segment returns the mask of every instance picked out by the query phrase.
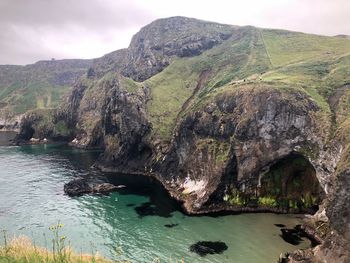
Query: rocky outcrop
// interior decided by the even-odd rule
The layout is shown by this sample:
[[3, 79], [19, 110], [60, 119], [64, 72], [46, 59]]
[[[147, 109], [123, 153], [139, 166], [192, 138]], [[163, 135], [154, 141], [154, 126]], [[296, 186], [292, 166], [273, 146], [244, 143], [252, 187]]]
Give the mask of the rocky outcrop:
[[101, 79], [89, 79], [79, 82], [74, 89], [66, 105], [57, 115], [57, 120], [62, 121], [75, 129], [75, 137], [71, 144], [77, 147], [90, 148], [101, 148], [106, 149], [99, 159], [98, 167], [106, 169], [115, 169], [125, 173], [130, 172], [139, 173], [144, 171], [144, 164], [151, 154], [151, 150], [145, 139], [151, 128], [151, 126], [146, 115], [146, 103], [148, 91], [147, 87], [142, 86], [135, 92], [129, 92], [122, 84], [123, 77], [116, 73], [109, 73]]
[[115, 85], [106, 95], [104, 104], [102, 110], [101, 122], [103, 129], [103, 134], [105, 150], [100, 159], [100, 167], [111, 167], [125, 173], [131, 172], [136, 173], [142, 173], [144, 170], [144, 164], [152, 153], [150, 147], [145, 139], [151, 129], [151, 125], [148, 120], [146, 113], [145, 106], [148, 92], [146, 87], [141, 87], [137, 94], [128, 92], [115, 82]]
[[30, 111], [25, 114], [21, 117], [20, 130], [15, 140], [15, 144], [40, 143], [47, 143], [49, 138], [50, 141], [63, 141], [67, 142], [72, 138], [73, 134], [73, 130], [67, 126], [65, 122], [58, 120], [57, 113], [56, 109], [49, 109], [47, 110], [43, 109], [41, 110], [36, 110]]
[[[313, 156], [312, 151], [323, 147], [316, 130], [315, 115], [319, 109], [305, 94], [292, 91], [283, 93], [279, 90], [267, 87], [256, 87], [248, 85], [233, 92], [225, 92], [215, 97], [213, 101], [206, 103], [198, 110], [190, 112], [179, 125], [169, 152], [155, 166], [155, 170], [164, 181], [170, 189], [174, 190], [178, 199], [185, 201], [185, 206], [188, 211], [197, 212], [208, 209], [222, 208], [227, 209], [231, 206], [229, 201], [223, 206], [224, 200], [235, 196], [236, 201], [231, 202], [234, 207], [240, 206], [244, 210], [249, 209], [249, 200], [244, 200], [244, 196], [261, 197], [264, 186], [264, 176], [275, 163], [293, 154], [299, 154], [312, 163], [317, 157]], [[319, 198], [322, 190], [316, 186], [319, 192], [309, 193], [315, 198]], [[311, 183], [319, 184], [314, 172], [310, 177]], [[268, 190], [267, 196], [272, 197], [278, 197]], [[281, 185], [281, 191], [287, 191]], [[253, 208], [258, 207], [255, 201]], [[268, 210], [268, 205], [263, 208]], [[271, 209], [277, 208], [272, 205]]]
[[[189, 57], [198, 55], [207, 50], [221, 43], [231, 37], [237, 29], [232, 26], [209, 22], [205, 22], [195, 19], [183, 17], [171, 17], [173, 18], [161, 19], [155, 21], [141, 29], [132, 39], [128, 48], [110, 53], [99, 59], [96, 59], [91, 72], [100, 76], [107, 72], [112, 70], [118, 72], [124, 76], [129, 77], [137, 81], [143, 81], [160, 72], [176, 57]], [[239, 33], [235, 37], [240, 38]]]
[[67, 195], [72, 196], [79, 196], [87, 193], [91, 193], [92, 192], [92, 188], [85, 179], [76, 179], [65, 184], [64, 187], [64, 191]]
[[350, 262], [350, 236], [349, 232], [350, 226], [350, 212], [348, 204], [350, 200], [350, 181], [349, 160], [350, 154], [348, 130], [348, 119], [349, 113], [347, 105], [349, 98], [349, 87], [346, 85], [338, 88], [329, 99], [330, 107], [332, 111], [333, 131], [336, 135], [331, 143], [336, 146], [337, 151], [332, 153], [336, 156], [333, 160], [336, 165], [336, 170], [332, 170], [328, 185], [327, 194], [318, 212], [312, 217], [305, 221], [305, 225], [314, 231], [314, 235], [321, 237], [321, 245], [305, 250], [299, 250], [287, 253], [279, 262], [299, 262], [303, 263], [310, 262], [336, 262], [345, 263]]
[[21, 127], [20, 125], [22, 117], [22, 115], [18, 115], [20, 116], [14, 116], [16, 117], [10, 116], [6, 116], [0, 117], [0, 130], [15, 131], [19, 131]]
[[64, 191], [67, 195], [72, 196], [80, 196], [86, 194], [107, 194], [109, 193], [125, 187], [124, 185], [118, 185], [118, 186], [108, 183], [95, 184], [91, 185], [84, 179], [76, 179], [69, 182], [64, 185]]

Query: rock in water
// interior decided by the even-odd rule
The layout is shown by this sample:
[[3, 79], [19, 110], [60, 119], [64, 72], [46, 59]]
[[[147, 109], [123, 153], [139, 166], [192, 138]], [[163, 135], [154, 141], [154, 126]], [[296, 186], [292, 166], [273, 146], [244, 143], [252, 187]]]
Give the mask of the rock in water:
[[76, 179], [69, 182], [64, 185], [64, 191], [67, 195], [72, 196], [79, 196], [87, 193], [91, 193], [93, 189], [90, 186], [85, 179]]
[[293, 245], [299, 245], [302, 240], [301, 236], [299, 231], [294, 229], [281, 229], [282, 234], [280, 235], [284, 241]]
[[165, 224], [164, 226], [168, 228], [172, 228], [177, 226], [180, 224], [175, 223], [177, 224], [173, 223], [171, 224]]
[[99, 184], [94, 186], [93, 185], [92, 192], [97, 193], [104, 194], [109, 193], [113, 191], [115, 191], [121, 187], [119, 187], [109, 183], [101, 183], [103, 184]]
[[79, 196], [85, 194], [93, 193], [100, 194], [106, 194], [117, 190], [118, 189], [126, 187], [123, 185], [116, 186], [112, 184], [108, 183], [103, 183], [94, 185], [91, 187], [85, 179], [76, 179], [71, 181], [64, 185], [64, 191], [67, 195], [72, 196]]
[[156, 207], [150, 202], [145, 202], [138, 206], [134, 208], [134, 209], [139, 216], [141, 218], [145, 216], [152, 216], [157, 215]]
[[283, 224], [274, 224], [275, 226], [280, 228], [284, 228], [287, 227]]
[[218, 241], [212, 242], [214, 241], [200, 241], [190, 246], [190, 251], [193, 252], [194, 252], [203, 257], [204, 256], [205, 256], [208, 254], [220, 254], [224, 252], [224, 251], [228, 249], [228, 247], [224, 242]]

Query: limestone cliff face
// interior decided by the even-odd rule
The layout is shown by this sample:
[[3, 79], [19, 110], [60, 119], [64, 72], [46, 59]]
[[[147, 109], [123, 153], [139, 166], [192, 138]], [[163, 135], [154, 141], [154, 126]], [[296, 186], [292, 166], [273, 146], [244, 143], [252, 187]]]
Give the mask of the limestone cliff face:
[[132, 39], [128, 48], [110, 53], [99, 59], [95, 60], [92, 70], [95, 74], [100, 75], [108, 71], [112, 70], [120, 72], [124, 76], [129, 77], [137, 81], [143, 81], [160, 72], [176, 57], [189, 57], [198, 55], [230, 38], [237, 29], [233, 26], [201, 21], [194, 19], [183, 17], [173, 17], [166, 19], [160, 19], [155, 21], [141, 29]]
[[100, 158], [99, 164], [103, 166], [106, 162], [106, 167], [112, 168], [125, 173], [131, 172], [136, 173], [142, 173], [144, 170], [144, 164], [152, 153], [147, 141], [146, 137], [150, 130], [151, 126], [146, 116], [145, 105], [148, 90], [143, 86], [138, 93], [130, 93], [120, 87], [116, 86], [107, 92], [102, 110], [102, 132], [104, 141], [105, 151]]
[[116, 73], [111, 73], [100, 79], [85, 79], [78, 83], [67, 102], [64, 108], [59, 111], [57, 119], [63, 121], [75, 129], [75, 138], [72, 144], [78, 147], [91, 148], [96, 147], [106, 149], [100, 159], [101, 164], [106, 163], [112, 167], [122, 170], [128, 168], [131, 172], [134, 166], [128, 161], [134, 157], [138, 157], [144, 153], [147, 154], [147, 146], [143, 145], [143, 141], [150, 128], [150, 124], [147, 119], [145, 109], [145, 104], [148, 91], [146, 87], [142, 87], [136, 92], [128, 92], [121, 82], [122, 77]]
[[[226, 197], [236, 193], [238, 198], [247, 195], [259, 198], [264, 187], [264, 177], [271, 167], [279, 161], [291, 155], [298, 155], [302, 156], [315, 165], [316, 170], [323, 171], [325, 167], [319, 167], [316, 162], [319, 149], [323, 147], [323, 143], [318, 136], [318, 125], [315, 120], [315, 116], [319, 110], [318, 106], [303, 93], [292, 91], [284, 91], [266, 86], [253, 86], [247, 85], [232, 92], [223, 92], [202, 105], [199, 109], [191, 111], [179, 125], [169, 151], [156, 166], [156, 170], [167, 183], [169, 188], [179, 193], [178, 198], [185, 201], [186, 208], [192, 212], [200, 211], [209, 207], [230, 209], [242, 205], [223, 201]], [[247, 210], [251, 207], [256, 209], [257, 203], [243, 205], [242, 210]], [[329, 176], [329, 173], [316, 173], [320, 176]], [[266, 209], [274, 210], [274, 207], [262, 206]], [[323, 183], [327, 178], [318, 178]], [[313, 181], [318, 180], [313, 176]], [[328, 166], [330, 170], [335, 169]], [[285, 189], [281, 191], [289, 191]]]

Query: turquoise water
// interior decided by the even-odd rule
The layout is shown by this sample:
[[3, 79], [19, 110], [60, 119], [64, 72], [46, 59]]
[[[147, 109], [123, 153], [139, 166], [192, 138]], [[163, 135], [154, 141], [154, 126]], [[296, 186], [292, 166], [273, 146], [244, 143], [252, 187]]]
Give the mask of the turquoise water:
[[[117, 258], [116, 250], [123, 250], [120, 259], [126, 258], [136, 262], [152, 262], [157, 258], [164, 262], [174, 262], [183, 258], [188, 262], [253, 262], [268, 263], [275, 262], [281, 252], [309, 246], [309, 242], [305, 241], [297, 246], [284, 242], [280, 235], [280, 229], [273, 224], [282, 224], [291, 227], [298, 223], [297, 216], [268, 214], [247, 214], [212, 217], [208, 216], [192, 217], [184, 215], [157, 182], [145, 177], [127, 176], [112, 174], [103, 174], [90, 168], [99, 153], [80, 150], [61, 145], [35, 145], [18, 147], [0, 147], [0, 229], [6, 229], [10, 235], [27, 235], [35, 240], [36, 244], [50, 247], [51, 234], [48, 227], [58, 222], [64, 224], [62, 235], [66, 235], [76, 250], [89, 253], [97, 251], [110, 258]], [[94, 196], [90, 195], [73, 198], [66, 196], [63, 191], [63, 184], [77, 177], [85, 177], [93, 181], [107, 181], [118, 184], [126, 184], [126, 188], [106, 196]], [[189, 251], [189, 246], [197, 241], [224, 241], [229, 248], [222, 254], [201, 257]], [[138, 214], [136, 210], [146, 211], [156, 214], [151, 216]], [[167, 224], [179, 224], [171, 228], [163, 226]], [[147, 206], [150, 201], [151, 207]]]

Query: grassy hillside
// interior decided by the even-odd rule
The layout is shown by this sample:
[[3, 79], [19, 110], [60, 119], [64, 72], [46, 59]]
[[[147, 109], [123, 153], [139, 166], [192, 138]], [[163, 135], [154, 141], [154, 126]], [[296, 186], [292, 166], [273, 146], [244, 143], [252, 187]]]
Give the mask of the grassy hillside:
[[[178, 58], [169, 65], [165, 70], [144, 82], [151, 90], [151, 99], [148, 104], [149, 115], [153, 125], [155, 135], [160, 138], [165, 140], [169, 140], [177, 117], [180, 113], [193, 102], [195, 98], [209, 92], [213, 89], [222, 86], [235, 80], [237, 81], [256, 73], [260, 74], [268, 69], [270, 65], [263, 45], [261, 41], [259, 31], [251, 27], [245, 27], [238, 29], [235, 35], [220, 45], [214, 47], [198, 56], [187, 58]], [[207, 76], [204, 78], [203, 74], [205, 71]]]
[[349, 43], [348, 39], [342, 38], [322, 36], [288, 31], [284, 30], [275, 30], [263, 29], [262, 34], [267, 51], [274, 67], [279, 67], [298, 62], [321, 59], [321, 60], [341, 55], [349, 52]]
[[[149, 115], [153, 125], [153, 132], [155, 136], [163, 140], [169, 140], [176, 123], [176, 120], [189, 105], [196, 103], [209, 94], [219, 88], [232, 89], [237, 87], [244, 83], [266, 82], [269, 86], [282, 87], [289, 87], [304, 91], [312, 97], [325, 112], [331, 112], [327, 101], [329, 96], [333, 94], [336, 89], [350, 82], [350, 40], [345, 38], [320, 36], [281, 30], [259, 29], [251, 27], [242, 27], [229, 39], [223, 43], [195, 57], [187, 58], [179, 58], [174, 61], [163, 71], [144, 82], [151, 90], [151, 99], [148, 104]], [[209, 76], [198, 88], [202, 71], [210, 71]]]
[[[134, 38], [129, 48], [111, 53], [95, 61], [93, 69], [97, 79], [102, 78], [106, 71], [123, 73], [123, 69], [133, 71], [128, 67], [135, 64], [149, 75], [148, 67], [152, 68], [165, 58], [170, 64], [158, 73], [144, 81], [136, 82], [134, 78], [122, 78], [122, 85], [130, 92], [136, 92], [142, 86], [147, 86], [151, 92], [147, 105], [148, 115], [153, 127], [153, 137], [169, 142], [178, 119], [182, 117], [190, 107], [196, 104], [219, 88], [233, 89], [244, 83], [266, 83], [271, 86], [279, 87], [286, 86], [304, 91], [311, 96], [326, 113], [332, 113], [327, 100], [336, 92], [336, 89], [350, 83], [350, 39], [346, 37], [330, 37], [279, 30], [228, 26], [196, 20], [181, 18], [179, 24], [172, 24], [175, 20], [171, 19], [167, 22], [160, 20], [142, 29]], [[0, 117], [20, 114], [32, 109], [48, 109], [56, 107], [77, 78], [85, 73], [91, 62], [82, 60], [65, 60], [63, 61], [43, 61], [29, 66], [0, 66]], [[182, 52], [182, 44], [191, 47], [189, 40], [199, 46], [198, 53], [187, 56], [175, 55]], [[207, 37], [210, 43], [210, 33], [217, 43], [210, 48], [202, 48], [201, 37]], [[214, 32], [228, 36], [218, 42]], [[147, 45], [142, 48], [143, 39], [147, 39]], [[96, 95], [100, 91], [96, 85]], [[129, 61], [130, 57], [137, 61]], [[170, 33], [169, 28], [175, 31]]]
[[61, 100], [63, 95], [69, 91], [76, 80], [83, 75], [91, 64], [92, 60], [62, 60], [58, 61], [40, 61], [32, 65], [20, 66], [10, 66], [6, 65], [0, 66], [0, 118], [9, 117], [24, 113], [29, 110], [53, 108], [57, 107]]

